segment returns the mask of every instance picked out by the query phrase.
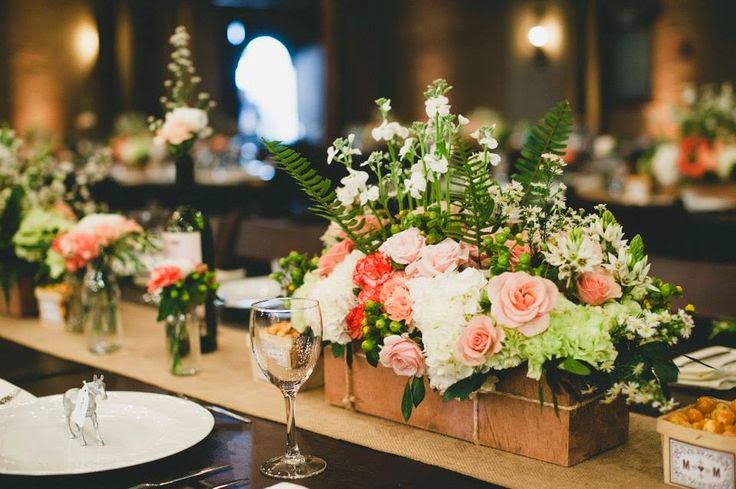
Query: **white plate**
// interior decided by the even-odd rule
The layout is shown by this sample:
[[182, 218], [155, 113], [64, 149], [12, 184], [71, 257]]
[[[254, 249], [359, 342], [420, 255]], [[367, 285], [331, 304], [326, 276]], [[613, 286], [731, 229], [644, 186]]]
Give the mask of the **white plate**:
[[281, 288], [278, 282], [266, 276], [239, 279], [223, 282], [218, 289], [218, 295], [223, 298], [225, 307], [240, 308], [249, 309], [253, 302], [261, 300], [274, 298], [281, 295]]
[[175, 397], [159, 394], [121, 391], [108, 393], [108, 400], [99, 400], [97, 411], [101, 435], [106, 444], [97, 447], [90, 420], [85, 422], [85, 435], [88, 445], [83, 448], [76, 439], [69, 439], [60, 395], [39, 398], [34, 402], [0, 409], [0, 474], [29, 475], [60, 475], [88, 473], [128, 467], [153, 461], [178, 453], [198, 443], [210, 433], [214, 425], [214, 418], [207, 410], [195, 403]]

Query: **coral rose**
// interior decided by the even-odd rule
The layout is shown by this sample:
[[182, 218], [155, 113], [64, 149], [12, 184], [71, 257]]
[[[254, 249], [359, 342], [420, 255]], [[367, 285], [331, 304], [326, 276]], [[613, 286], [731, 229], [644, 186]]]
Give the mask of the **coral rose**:
[[425, 372], [425, 364], [421, 349], [416, 343], [406, 336], [392, 335], [384, 338], [384, 342], [379, 354], [380, 363], [385, 367], [392, 368], [395, 374], [402, 376], [411, 376], [422, 377]]
[[425, 239], [422, 235], [419, 229], [412, 227], [396, 234], [387, 239], [380, 247], [379, 250], [387, 255], [397, 264], [407, 265], [419, 258], [421, 251], [425, 244]]
[[456, 354], [460, 361], [467, 365], [472, 366], [482, 365], [488, 356], [499, 352], [502, 346], [502, 342], [505, 337], [504, 329], [496, 326], [490, 317], [483, 315], [472, 317], [463, 331], [456, 344]]
[[468, 262], [470, 252], [469, 248], [447, 237], [446, 239], [435, 245], [427, 245], [421, 251], [420, 258], [406, 267], [406, 272], [409, 277], [434, 277], [438, 275], [454, 271], [460, 266]]
[[529, 337], [544, 332], [549, 325], [549, 313], [556, 304], [559, 292], [555, 284], [549, 280], [522, 272], [505, 272], [489, 280], [487, 288], [488, 296], [491, 302], [491, 314], [498, 324], [515, 329]]
[[525, 243], [520, 244], [515, 240], [506, 240], [505, 245], [510, 251], [510, 263], [513, 269], [519, 264], [521, 255], [525, 253], [531, 255], [532, 253], [531, 247]]
[[582, 273], [577, 280], [577, 290], [580, 300], [588, 304], [597, 306], [602, 304], [608, 300], [622, 297], [622, 291], [620, 286], [615, 280], [611, 273], [601, 268], [596, 271]]
[[376, 252], [364, 257], [357, 262], [353, 274], [353, 281], [357, 286], [362, 287], [369, 286], [367, 287], [377, 288], [390, 278], [390, 275], [393, 270], [389, 258], [384, 254], [380, 252]]
[[178, 266], [170, 265], [164, 265], [156, 268], [152, 271], [149, 281], [147, 283], [147, 289], [149, 293], [154, 293], [166, 287], [174, 284], [183, 279], [182, 271]]
[[412, 302], [409, 289], [406, 285], [406, 276], [402, 273], [394, 273], [391, 278], [382, 285], [380, 293], [380, 302], [383, 306], [390, 319], [397, 321], [410, 321], [412, 316]]
[[345, 239], [332, 246], [319, 258], [318, 267], [316, 271], [320, 276], [326, 276], [330, 274], [336, 265], [340, 263], [352, 252], [355, 247], [353, 242], [349, 239]]

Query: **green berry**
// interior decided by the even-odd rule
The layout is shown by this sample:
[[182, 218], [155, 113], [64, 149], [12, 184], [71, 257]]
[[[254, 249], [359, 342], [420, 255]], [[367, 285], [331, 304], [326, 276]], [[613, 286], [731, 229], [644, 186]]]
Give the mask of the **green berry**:
[[170, 295], [171, 298], [173, 299], [177, 298], [179, 294], [178, 290], [174, 289], [175, 290], [171, 290]]
[[396, 224], [392, 224], [390, 230], [391, 228], [391, 235], [399, 233], [401, 230], [401, 229], [400, 225]]
[[529, 253], [522, 253], [519, 257], [519, 263], [523, 265], [529, 264], [531, 261], [531, 257]]
[[668, 283], [664, 283], [660, 288], [660, 291], [663, 296], [668, 296], [672, 294], [673, 293], [673, 289], [672, 285]]
[[505, 268], [508, 264], [509, 262], [509, 258], [507, 254], [500, 254], [497, 259], [497, 264]]
[[386, 320], [382, 318], [379, 318], [375, 323], [376, 328], [380, 330], [385, 329], [386, 327]]
[[389, 327], [390, 331], [394, 333], [398, 333], [402, 330], [403, 326], [400, 322], [394, 320], [390, 322]]
[[369, 352], [376, 348], [376, 343], [373, 339], [369, 338], [367, 338], [361, 344], [362, 351]]
[[495, 238], [496, 243], [500, 245], [505, 243], [507, 241], [508, 237], [509, 236], [505, 233], [501, 232], [502, 233], [498, 233]]

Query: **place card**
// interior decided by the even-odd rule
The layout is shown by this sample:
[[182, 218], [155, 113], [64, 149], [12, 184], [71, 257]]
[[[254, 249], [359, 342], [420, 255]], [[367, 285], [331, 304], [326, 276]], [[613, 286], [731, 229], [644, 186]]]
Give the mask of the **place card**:
[[735, 485], [734, 467], [735, 459], [734, 454], [691, 444], [670, 437], [669, 441], [670, 463], [670, 482], [674, 484], [695, 489], [734, 489]]

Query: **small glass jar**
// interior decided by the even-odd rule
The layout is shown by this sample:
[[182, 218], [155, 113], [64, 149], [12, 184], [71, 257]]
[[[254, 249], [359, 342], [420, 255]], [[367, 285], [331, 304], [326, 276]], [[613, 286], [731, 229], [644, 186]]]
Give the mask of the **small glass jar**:
[[68, 295], [66, 305], [66, 313], [65, 330], [69, 332], [80, 333], [84, 330], [84, 305], [83, 300], [84, 272], [75, 272], [73, 273], [68, 273], [65, 280], [68, 287]]
[[196, 374], [201, 368], [200, 327], [200, 321], [196, 314], [190, 312], [170, 316], [165, 322], [167, 349], [169, 353], [170, 361], [170, 370], [173, 375], [182, 376], [187, 376]]
[[101, 354], [109, 353], [119, 349], [122, 343], [122, 324], [119, 310], [120, 290], [115, 274], [106, 263], [94, 262], [89, 265], [85, 274], [82, 294], [84, 307], [83, 320], [85, 334], [88, 348], [94, 353]]

